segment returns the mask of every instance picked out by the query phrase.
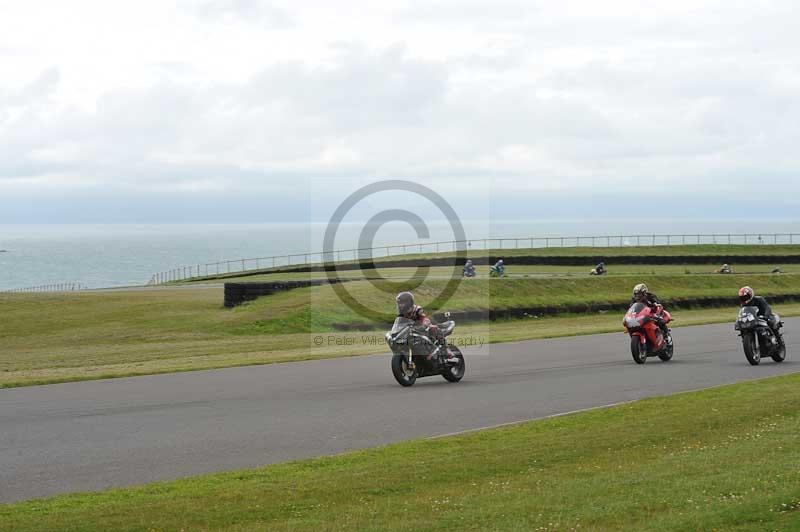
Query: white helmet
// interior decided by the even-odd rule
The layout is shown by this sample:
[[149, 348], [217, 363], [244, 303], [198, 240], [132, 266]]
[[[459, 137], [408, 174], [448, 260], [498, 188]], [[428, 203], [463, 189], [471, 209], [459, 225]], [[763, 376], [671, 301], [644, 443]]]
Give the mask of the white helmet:
[[640, 283], [635, 286], [633, 290], [633, 296], [636, 300], [646, 295], [650, 291], [645, 283]]

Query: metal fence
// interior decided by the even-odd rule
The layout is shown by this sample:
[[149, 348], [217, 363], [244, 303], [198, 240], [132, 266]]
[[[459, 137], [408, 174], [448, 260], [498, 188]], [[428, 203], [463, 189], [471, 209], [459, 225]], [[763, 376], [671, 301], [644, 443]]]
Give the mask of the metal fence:
[[639, 235], [493, 238], [392, 245], [369, 248], [358, 248], [338, 250], [329, 252], [312, 252], [230, 260], [185, 266], [154, 274], [147, 285], [152, 285], [213, 276], [256, 271], [291, 266], [314, 265], [333, 262], [351, 261], [407, 255], [421, 253], [439, 253], [454, 252], [461, 248], [471, 251], [533, 248], [655, 246], [717, 244], [770, 245], [800, 244], [800, 234], [786, 233], [741, 234], [659, 234]]
[[0, 293], [34, 293], [41, 292], [43, 293], [80, 291], [86, 289], [79, 283], [58, 283], [54, 284], [48, 284], [31, 287], [22, 288], [0, 291]]

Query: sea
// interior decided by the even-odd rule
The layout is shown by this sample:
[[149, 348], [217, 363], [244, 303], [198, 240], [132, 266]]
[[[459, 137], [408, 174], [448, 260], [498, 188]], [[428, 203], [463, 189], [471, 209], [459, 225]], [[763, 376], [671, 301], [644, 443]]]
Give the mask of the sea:
[[[75, 282], [88, 289], [144, 285], [157, 273], [179, 267], [223, 261], [279, 255], [321, 252], [327, 223], [306, 223], [220, 224], [11, 225], [0, 225], [0, 287], [0, 291]], [[712, 234], [763, 233], [765, 243], [771, 243], [773, 233], [800, 233], [800, 220], [762, 220], [754, 227], [752, 220], [649, 220], [643, 232], [641, 219], [605, 219], [601, 220], [482, 220], [461, 221], [468, 239], [504, 238], [516, 239], [542, 238], [589, 236], [651, 234]], [[397, 222], [387, 223], [376, 230], [373, 241], [374, 247], [454, 240], [454, 233], [448, 221], [440, 220], [427, 223], [429, 235], [421, 240], [409, 225]], [[359, 238], [365, 227], [363, 223], [349, 222], [341, 225], [336, 234], [334, 249], [350, 249], [358, 247]], [[632, 244], [631, 239], [625, 239], [624, 244]], [[551, 246], [561, 242], [553, 239]]]

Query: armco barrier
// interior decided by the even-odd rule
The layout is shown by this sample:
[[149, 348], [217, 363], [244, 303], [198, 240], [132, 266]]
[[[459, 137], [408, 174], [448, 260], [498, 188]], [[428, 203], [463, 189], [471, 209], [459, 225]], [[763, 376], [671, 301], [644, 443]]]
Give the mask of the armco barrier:
[[[563, 306], [544, 306], [473, 311], [458, 311], [450, 313], [450, 318], [457, 321], [468, 322], [515, 318], [526, 318], [536, 316], [551, 316], [559, 314], [578, 314], [604, 312], [625, 312], [630, 306], [629, 302], [622, 303], [602, 303], [582, 304]], [[663, 304], [668, 310], [698, 308], [715, 308], [740, 305], [738, 299], [729, 297], [696, 297], [665, 300]], [[771, 303], [783, 303], [800, 301], [800, 294], [767, 295]], [[441, 313], [435, 313], [432, 318], [436, 321], [445, 321], [445, 316]], [[731, 324], [735, 320], [736, 314], [731, 315]]]
[[318, 280], [304, 281], [300, 281], [237, 283], [225, 283], [224, 288], [224, 306], [229, 308], [237, 306], [247, 301], [255, 300], [259, 297], [273, 294], [277, 292], [285, 291], [312, 286], [318, 286], [324, 284], [331, 284], [331, 282], [342, 282], [342, 280], [338, 281]]
[[[450, 319], [463, 323], [487, 321], [492, 321], [500, 319], [529, 318], [562, 314], [579, 314], [603, 312], [620, 312], [620, 327], [622, 327], [622, 315], [629, 307], [629, 302], [580, 304], [561, 306], [537, 306], [487, 310], [477, 310], [455, 311], [450, 312]], [[668, 310], [693, 308], [738, 307], [739, 303], [737, 298], [723, 297], [700, 297], [668, 300], [663, 303]], [[371, 324], [363, 322], [333, 323], [333, 329], [343, 331], [352, 331], [373, 330], [391, 324]], [[780, 295], [766, 295], [771, 303], [784, 303], [800, 301], [800, 294], [784, 294]], [[432, 319], [436, 322], [446, 321], [443, 313], [433, 313]], [[732, 324], [735, 320], [736, 314], [732, 312], [730, 320]]]

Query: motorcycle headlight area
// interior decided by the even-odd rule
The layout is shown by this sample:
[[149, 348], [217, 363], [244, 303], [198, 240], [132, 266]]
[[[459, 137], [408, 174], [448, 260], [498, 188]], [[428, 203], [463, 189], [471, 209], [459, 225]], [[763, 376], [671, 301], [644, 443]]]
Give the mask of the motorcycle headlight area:
[[405, 329], [396, 333], [387, 332], [385, 337], [388, 344], [406, 344], [409, 336], [409, 330]]
[[641, 326], [641, 324], [640, 320], [634, 317], [626, 317], [625, 323], [628, 328], [636, 328]]

